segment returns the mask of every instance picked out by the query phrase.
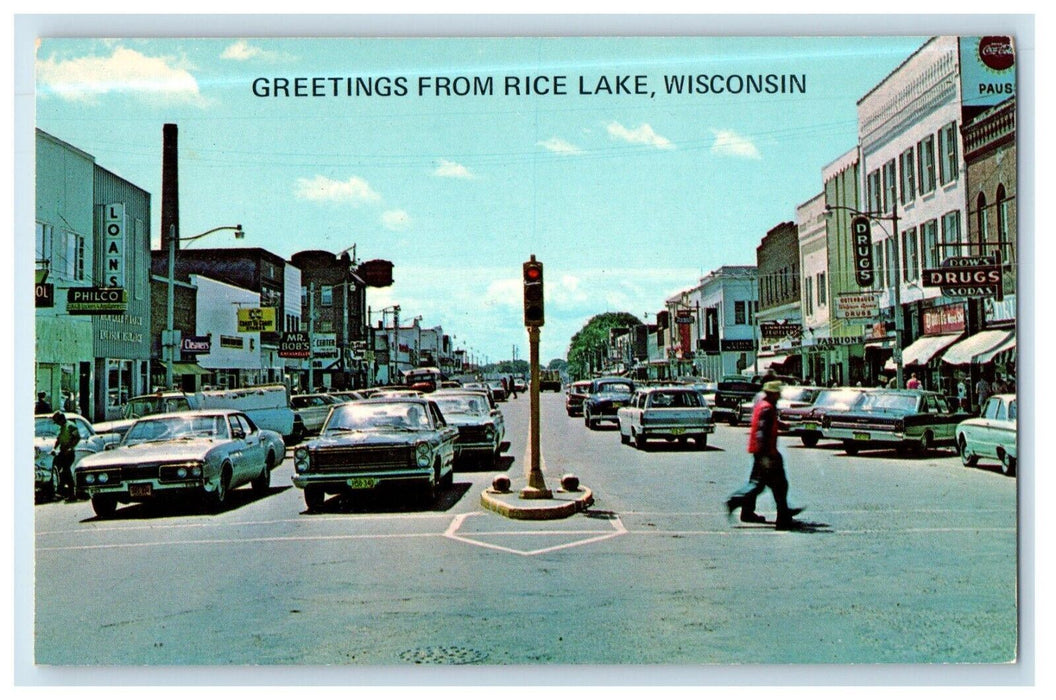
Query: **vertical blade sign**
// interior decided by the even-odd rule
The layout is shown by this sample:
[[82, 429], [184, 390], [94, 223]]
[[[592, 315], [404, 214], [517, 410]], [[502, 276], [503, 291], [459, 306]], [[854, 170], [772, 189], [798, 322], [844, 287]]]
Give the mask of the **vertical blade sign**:
[[874, 266], [872, 258], [872, 244], [870, 220], [864, 216], [856, 216], [851, 221], [851, 226], [853, 242], [855, 265], [855, 278], [859, 287], [866, 288], [872, 287], [875, 279]]

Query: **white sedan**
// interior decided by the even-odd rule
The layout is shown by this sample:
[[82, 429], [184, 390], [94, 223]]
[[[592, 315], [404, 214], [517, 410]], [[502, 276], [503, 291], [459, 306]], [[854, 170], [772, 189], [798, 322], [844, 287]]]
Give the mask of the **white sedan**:
[[1017, 399], [1015, 394], [999, 394], [990, 397], [984, 405], [979, 417], [969, 419], [959, 423], [956, 429], [956, 445], [964, 466], [974, 466], [981, 457], [1000, 461], [1002, 473], [1010, 476], [1015, 474], [1017, 466]]
[[238, 411], [218, 409], [165, 414], [141, 418], [129, 429], [121, 443], [113, 449], [85, 457], [75, 468], [75, 481], [78, 489], [87, 493], [98, 516], [107, 517], [113, 514], [118, 503], [142, 502], [168, 496], [189, 496], [202, 498], [209, 510], [219, 510], [225, 502], [229, 491], [247, 483], [252, 484], [253, 490], [262, 494], [270, 490], [270, 472], [282, 462], [286, 452], [282, 437], [278, 432], [258, 428], [246, 414]]

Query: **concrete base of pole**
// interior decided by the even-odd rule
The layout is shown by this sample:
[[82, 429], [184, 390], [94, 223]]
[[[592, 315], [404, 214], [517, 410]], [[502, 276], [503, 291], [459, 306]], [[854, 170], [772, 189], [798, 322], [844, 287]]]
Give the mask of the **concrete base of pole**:
[[528, 486], [520, 491], [519, 495], [523, 499], [531, 500], [540, 499], [553, 499], [553, 494], [550, 489]]

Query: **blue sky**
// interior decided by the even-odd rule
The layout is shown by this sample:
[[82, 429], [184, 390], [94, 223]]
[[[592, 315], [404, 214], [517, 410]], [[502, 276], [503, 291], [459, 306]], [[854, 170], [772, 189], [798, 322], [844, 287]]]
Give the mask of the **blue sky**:
[[[243, 224], [246, 244], [287, 256], [306, 248], [337, 252], [356, 243], [359, 259], [383, 258], [394, 262], [395, 285], [367, 293], [373, 309], [400, 304], [404, 320], [421, 315], [425, 326], [441, 325], [459, 344], [493, 360], [529, 354], [521, 317], [520, 263], [534, 253], [545, 265], [547, 321], [542, 333], [542, 360], [565, 355], [570, 337], [593, 315], [607, 310], [655, 314], [666, 298], [722, 264], [755, 264], [755, 249], [767, 229], [794, 218], [795, 207], [821, 191], [820, 169], [856, 144], [856, 101], [923, 43], [923, 37], [767, 38], [288, 39], [41, 39], [36, 51], [36, 126], [95, 156], [99, 164], [153, 193], [155, 247], [160, 224], [162, 125], [179, 125], [181, 234], [187, 236], [221, 225]], [[805, 75], [803, 94], [666, 94], [665, 75]], [[254, 80], [321, 79], [321, 96], [254, 96]], [[343, 79], [356, 77], [406, 86], [406, 95], [345, 97]], [[492, 82], [491, 95], [436, 95], [437, 82], [458, 77]], [[552, 87], [554, 76], [564, 76], [564, 94], [505, 95], [507, 75]], [[611, 94], [620, 76], [639, 76], [644, 94]], [[218, 232], [207, 245], [234, 246], [234, 238]], [[341, 96], [333, 96], [331, 78], [340, 78]]]

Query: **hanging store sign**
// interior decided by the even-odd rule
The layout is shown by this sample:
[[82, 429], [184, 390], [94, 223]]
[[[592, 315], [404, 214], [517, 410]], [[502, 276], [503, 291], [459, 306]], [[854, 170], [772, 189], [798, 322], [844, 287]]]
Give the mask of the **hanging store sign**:
[[866, 288], [873, 287], [875, 280], [874, 267], [872, 257], [872, 246], [871, 227], [869, 218], [864, 216], [857, 216], [851, 219], [851, 227], [855, 264], [855, 278], [859, 287]]
[[802, 336], [802, 327], [797, 324], [791, 323], [787, 321], [780, 321], [776, 322], [764, 322], [759, 324], [760, 333], [764, 339], [771, 339], [798, 338]]
[[304, 332], [284, 332], [282, 336], [278, 353], [279, 357], [290, 358], [309, 358], [311, 354], [311, 346], [308, 333]]
[[211, 338], [208, 336], [188, 336], [183, 338], [180, 347], [182, 353], [189, 354], [207, 354], [211, 352]]
[[54, 286], [50, 283], [37, 283], [35, 286], [35, 308], [50, 308], [54, 306]]
[[721, 351], [754, 351], [756, 346], [754, 339], [744, 339], [746, 340], [733, 339], [729, 340], [723, 339], [721, 342]]
[[922, 287], [939, 287], [944, 296], [968, 297], [995, 296], [1000, 300], [1002, 288], [1002, 271], [996, 256], [961, 256], [948, 258], [942, 261], [940, 268], [930, 268], [923, 271]]
[[261, 308], [239, 308], [237, 314], [238, 321], [237, 332], [242, 333], [271, 332], [276, 331], [275, 309], [271, 307], [265, 307]]
[[965, 303], [958, 303], [945, 306], [922, 310], [923, 335], [949, 334], [964, 332], [966, 325]]
[[67, 290], [67, 312], [73, 315], [96, 315], [122, 313], [126, 311], [127, 305], [127, 293], [125, 289], [112, 287], [89, 287], [85, 288], [72, 288]]
[[851, 320], [871, 321], [876, 319], [880, 316], [879, 293], [875, 292], [863, 292], [861, 293], [841, 293], [836, 295], [835, 316], [840, 319]]
[[103, 221], [104, 235], [103, 239], [104, 249], [103, 261], [104, 267], [104, 278], [106, 286], [118, 288], [125, 286], [125, 256], [126, 234], [125, 205], [121, 203], [113, 203], [104, 206]]

